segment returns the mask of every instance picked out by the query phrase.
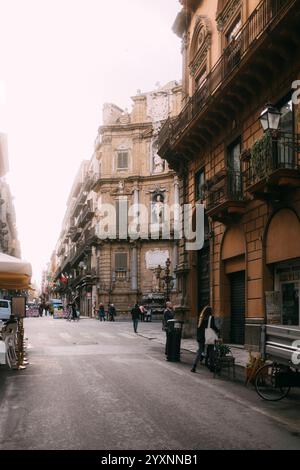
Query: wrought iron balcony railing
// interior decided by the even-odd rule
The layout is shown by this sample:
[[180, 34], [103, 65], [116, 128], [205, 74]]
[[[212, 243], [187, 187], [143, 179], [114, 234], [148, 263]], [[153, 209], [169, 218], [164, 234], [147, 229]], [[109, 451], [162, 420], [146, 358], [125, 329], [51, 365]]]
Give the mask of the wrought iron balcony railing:
[[228, 170], [225, 174], [222, 179], [220, 179], [216, 185], [212, 185], [210, 189], [207, 192], [206, 205], [206, 209], [208, 213], [223, 205], [238, 202], [242, 202], [244, 199], [243, 189], [242, 174], [240, 171], [234, 171]]
[[285, 133], [280, 131], [272, 135], [268, 133], [255, 143], [251, 150], [249, 157], [245, 164], [245, 169], [244, 178], [246, 190], [263, 181], [270, 181], [274, 184], [274, 177], [283, 173], [287, 176], [290, 174], [300, 171], [300, 134]]
[[73, 287], [77, 286], [79, 283], [87, 278], [91, 277], [91, 273], [90, 269], [86, 269], [88, 270], [84, 270], [78, 274], [75, 278], [71, 280], [70, 285]]
[[189, 100], [177, 118], [169, 118], [162, 127], [158, 140], [158, 148], [161, 149], [166, 145], [173, 145], [180, 135], [201, 112], [212, 95], [217, 91], [220, 86], [234, 71], [251, 49], [254, 42], [265, 32], [272, 22], [278, 19], [285, 9], [293, 3], [286, 0], [262, 0], [258, 6], [253, 12], [244, 25], [236, 39], [229, 44], [220, 58], [209, 73], [205, 82], [202, 86]]
[[88, 203], [84, 208], [78, 221], [78, 227], [82, 227], [93, 218], [95, 212], [92, 206], [92, 204]]

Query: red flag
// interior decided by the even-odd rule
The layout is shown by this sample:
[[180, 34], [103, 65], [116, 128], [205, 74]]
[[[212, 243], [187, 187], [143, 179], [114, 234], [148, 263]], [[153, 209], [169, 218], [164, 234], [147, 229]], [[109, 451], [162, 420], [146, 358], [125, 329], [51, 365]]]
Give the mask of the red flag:
[[61, 274], [60, 281], [63, 283], [67, 283], [68, 279], [67, 278], [64, 274]]

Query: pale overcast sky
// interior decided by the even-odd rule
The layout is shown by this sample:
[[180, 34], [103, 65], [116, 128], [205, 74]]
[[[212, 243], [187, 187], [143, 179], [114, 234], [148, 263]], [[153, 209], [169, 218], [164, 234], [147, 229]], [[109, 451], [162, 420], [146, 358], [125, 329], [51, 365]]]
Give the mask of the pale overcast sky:
[[131, 98], [138, 90], [149, 91], [156, 88], [156, 84], [181, 79], [181, 64], [180, 41], [170, 29], [181, 6], [177, 0], [0, 0], [0, 131], [8, 131], [10, 171], [7, 178], [14, 196], [19, 236], [21, 242], [22, 256], [33, 264], [33, 278], [39, 282], [41, 271], [49, 260], [60, 232], [67, 199], [75, 175], [82, 160], [91, 158], [98, 127], [101, 123], [103, 103], [110, 102], [131, 109]]

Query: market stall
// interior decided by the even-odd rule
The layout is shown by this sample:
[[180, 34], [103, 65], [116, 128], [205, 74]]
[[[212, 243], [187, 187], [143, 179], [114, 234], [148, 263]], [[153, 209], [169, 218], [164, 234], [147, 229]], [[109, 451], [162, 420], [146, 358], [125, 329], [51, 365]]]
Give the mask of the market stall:
[[[0, 325], [0, 364], [7, 364], [11, 367], [14, 367], [19, 369], [23, 368], [24, 354], [23, 344], [24, 340], [23, 315], [20, 302], [12, 302], [12, 314], [11, 318], [4, 322], [2, 321]], [[21, 291], [30, 289], [30, 283], [32, 271], [30, 263], [0, 252], [0, 289], [13, 290]], [[25, 302], [24, 309], [25, 311]]]

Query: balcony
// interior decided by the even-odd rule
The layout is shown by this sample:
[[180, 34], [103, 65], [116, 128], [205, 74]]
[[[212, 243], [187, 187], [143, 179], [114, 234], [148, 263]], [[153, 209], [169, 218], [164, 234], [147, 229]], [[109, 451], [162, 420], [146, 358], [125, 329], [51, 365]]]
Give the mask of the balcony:
[[83, 228], [93, 217], [95, 213], [94, 208], [93, 210], [92, 204], [87, 204], [84, 208], [78, 221], [78, 227], [79, 227]]
[[262, 139], [258, 140], [251, 149], [249, 156], [245, 163], [244, 182], [245, 186], [245, 190], [252, 194], [257, 198], [266, 199], [274, 193], [282, 193], [282, 191], [293, 188], [300, 187], [300, 134], [283, 133], [279, 131], [276, 135], [265, 134]]
[[83, 188], [85, 192], [88, 192], [92, 190], [94, 186], [98, 181], [100, 177], [100, 175], [98, 171], [92, 172], [94, 171], [89, 171], [84, 181], [84, 183]]
[[70, 237], [70, 238], [73, 243], [78, 241], [78, 240], [80, 237], [82, 233], [82, 229], [81, 228], [73, 227], [72, 230]]
[[246, 202], [244, 198], [243, 191], [242, 176], [241, 172], [227, 170], [216, 175], [215, 180], [211, 185], [207, 192], [206, 205], [206, 209], [207, 215], [213, 218], [213, 220], [217, 220], [226, 223], [227, 221], [231, 221], [239, 217], [244, 214]]
[[129, 274], [126, 269], [116, 269], [112, 274], [112, 281], [115, 282], [128, 282], [129, 278]]
[[78, 286], [80, 284], [86, 284], [91, 278], [91, 272], [88, 268], [87, 270], [82, 270], [73, 280], [72, 278], [71, 284], [72, 288], [74, 288]]
[[58, 249], [57, 252], [57, 256], [59, 256], [59, 257], [63, 255], [65, 252], [65, 245], [61, 245]]
[[[236, 39], [229, 44], [206, 78], [205, 82], [187, 102], [185, 106], [177, 118], [169, 118], [162, 127], [158, 140], [158, 152], [161, 157], [166, 158], [172, 168], [178, 169], [182, 163], [182, 156], [192, 159], [203, 146], [210, 144], [217, 132], [221, 132], [224, 127], [224, 121], [231, 122], [235, 117], [236, 112], [251, 101], [253, 96], [257, 96], [258, 90], [267, 87], [262, 75], [271, 71], [276, 77], [282, 68], [282, 57], [297, 56], [299, 42], [296, 38], [298, 28], [295, 17], [299, 10], [299, 3], [295, 0], [262, 0], [245, 23]], [[277, 29], [278, 37], [284, 34], [285, 40], [280, 42], [280, 48], [271, 38], [271, 33]]]

